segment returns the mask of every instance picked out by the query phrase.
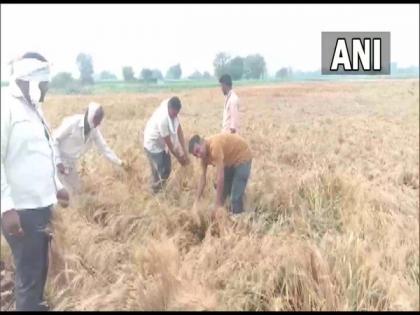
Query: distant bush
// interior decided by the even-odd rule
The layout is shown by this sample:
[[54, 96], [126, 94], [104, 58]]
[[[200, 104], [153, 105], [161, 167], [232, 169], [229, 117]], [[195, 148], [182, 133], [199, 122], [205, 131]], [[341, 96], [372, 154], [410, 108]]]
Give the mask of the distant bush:
[[75, 80], [70, 73], [65, 72], [61, 72], [54, 76], [51, 81], [50, 86], [52, 92], [58, 92], [66, 94], [92, 94], [92, 86], [83, 85], [80, 80]]
[[282, 68], [276, 72], [275, 77], [277, 79], [284, 79], [288, 77], [289, 76], [289, 72], [288, 68], [284, 67]]
[[207, 80], [212, 78], [211, 74], [207, 71], [205, 71], [202, 76], [203, 79]]
[[99, 76], [99, 79], [103, 81], [108, 81], [117, 80], [117, 76], [114, 74], [108, 71], [102, 71]]
[[72, 87], [76, 84], [76, 80], [72, 77], [71, 73], [65, 72], [60, 72], [52, 78], [50, 85], [51, 88], [62, 89], [67, 89]]
[[195, 80], [199, 80], [203, 78], [203, 75], [198, 71], [193, 72], [190, 76], [189, 74], [188, 79]]

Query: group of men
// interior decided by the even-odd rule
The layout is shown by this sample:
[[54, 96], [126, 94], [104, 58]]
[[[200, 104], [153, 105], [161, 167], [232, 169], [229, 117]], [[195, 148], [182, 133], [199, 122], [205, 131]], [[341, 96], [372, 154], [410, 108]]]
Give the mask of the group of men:
[[201, 160], [202, 174], [199, 181], [196, 202], [201, 198], [206, 184], [206, 177], [208, 164], [216, 167], [216, 207], [222, 207], [229, 196], [231, 200], [229, 207], [232, 213], [243, 213], [243, 198], [250, 173], [252, 161], [252, 154], [248, 145], [242, 137], [238, 135], [239, 129], [239, 98], [233, 90], [231, 76], [223, 75], [219, 80], [223, 93], [226, 97], [224, 106], [222, 128], [222, 132], [205, 139], [197, 135], [192, 136], [189, 142], [188, 151], [185, 143], [184, 134], [178, 116], [182, 106], [178, 97], [174, 97], [164, 100], [148, 121], [144, 133], [144, 148], [150, 163], [152, 175], [152, 191], [156, 193], [163, 188], [171, 172], [171, 153], [183, 167], [189, 163], [188, 152]]
[[[76, 161], [94, 145], [110, 162], [122, 168], [126, 164], [110, 149], [98, 127], [103, 120], [105, 113], [101, 105], [94, 102], [90, 103], [84, 114], [66, 117], [53, 133], [43, 114], [42, 106], [47, 92], [50, 73], [48, 61], [39, 53], [29, 52], [13, 62], [12, 67], [13, 71], [8, 95], [2, 93], [1, 108], [1, 230], [11, 249], [16, 269], [15, 294], [17, 311], [40, 311], [49, 309], [43, 298], [48, 266], [48, 251], [50, 239], [47, 227], [50, 221], [54, 205], [59, 203], [65, 208], [68, 204], [71, 196], [77, 195], [81, 190]], [[232, 82], [229, 75], [223, 75], [219, 81], [226, 99], [223, 114], [222, 132], [204, 139], [198, 135], [191, 136], [187, 149], [182, 128], [178, 116], [182, 106], [180, 99], [175, 96], [163, 101], [147, 122], [144, 132], [143, 146], [151, 168], [151, 188], [153, 193], [157, 193], [164, 187], [171, 172], [171, 154], [175, 157], [182, 166], [190, 164], [189, 153], [200, 159], [202, 170], [197, 193], [197, 201], [201, 198], [206, 182], [207, 165], [216, 166], [216, 207], [224, 206], [226, 198], [230, 196], [229, 210], [233, 213], [240, 213], [244, 210], [243, 199], [252, 164], [252, 153], [244, 139], [239, 134], [239, 98], [232, 89]]]

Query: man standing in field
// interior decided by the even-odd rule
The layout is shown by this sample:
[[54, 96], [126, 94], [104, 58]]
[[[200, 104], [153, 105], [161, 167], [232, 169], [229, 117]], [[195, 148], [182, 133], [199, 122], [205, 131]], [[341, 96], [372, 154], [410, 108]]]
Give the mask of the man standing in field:
[[206, 182], [207, 165], [212, 165], [216, 167], [217, 184], [216, 188], [217, 192], [216, 203], [216, 207], [222, 207], [227, 197], [230, 196], [230, 210], [235, 214], [243, 212], [243, 199], [246, 187], [250, 174], [252, 162], [252, 153], [249, 146], [243, 138], [236, 134], [221, 133], [204, 139], [197, 135], [193, 136], [189, 143], [189, 152], [196, 157], [201, 159], [202, 173], [199, 183], [197, 194], [196, 203], [201, 198]]
[[44, 311], [48, 309], [43, 297], [48, 268], [48, 253], [50, 236], [47, 230], [51, 217], [54, 205], [58, 201], [65, 207], [69, 200], [69, 196], [57, 177], [51, 133], [42, 113], [41, 106], [47, 92], [50, 72], [47, 60], [41, 55], [31, 51], [12, 63], [13, 71], [8, 96], [2, 93], [1, 106], [1, 230], [11, 249], [15, 266], [15, 298], [17, 311]]
[[83, 154], [85, 154], [94, 144], [100, 153], [104, 155], [109, 161], [118, 166], [124, 166], [123, 161], [110, 149], [98, 127], [101, 123], [104, 117], [104, 111], [101, 105], [92, 101], [88, 106], [88, 108], [85, 113], [71, 116], [64, 119], [59, 127], [55, 130], [53, 135], [55, 148], [57, 153], [56, 162], [57, 168], [59, 172], [59, 177], [63, 183], [72, 193], [76, 193], [80, 192], [80, 180], [77, 168], [77, 162]]
[[223, 114], [222, 132], [234, 133], [238, 133], [239, 127], [239, 99], [237, 95], [232, 88], [232, 80], [229, 74], [225, 74], [220, 77], [219, 82], [221, 86], [222, 91], [225, 96], [225, 102]]
[[149, 160], [152, 174], [152, 189], [153, 193], [159, 192], [164, 186], [171, 172], [171, 160], [169, 152], [172, 153], [183, 167], [189, 163], [188, 154], [187, 156], [183, 131], [178, 118], [179, 113], [182, 105], [178, 97], [172, 97], [163, 101], [150, 118], [147, 123], [144, 132], [144, 149]]

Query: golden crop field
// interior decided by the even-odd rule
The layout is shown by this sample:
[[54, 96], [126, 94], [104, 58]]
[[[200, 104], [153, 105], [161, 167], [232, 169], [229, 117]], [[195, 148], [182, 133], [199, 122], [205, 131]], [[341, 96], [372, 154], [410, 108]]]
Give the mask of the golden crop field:
[[[149, 165], [142, 148], [143, 130], [150, 115], [164, 98], [174, 95], [179, 96], [183, 105], [180, 120], [187, 138], [196, 133], [205, 136], [217, 133], [221, 128], [224, 99], [219, 88], [186, 90], [180, 93], [138, 94], [114, 94], [74, 96], [49, 96], [43, 110], [51, 126], [55, 128], [65, 116], [83, 112], [91, 100], [104, 105], [105, 119], [100, 127], [111, 148], [130, 165], [127, 172], [117, 169], [92, 149], [79, 165], [85, 190], [68, 208], [56, 208], [52, 259], [46, 295], [53, 310], [419, 310], [419, 80], [388, 80], [383, 81], [289, 84], [236, 88], [241, 101], [241, 134], [249, 143], [255, 155], [246, 200], [248, 212], [236, 217], [226, 216], [212, 223], [208, 215], [215, 202], [215, 191], [210, 179], [203, 200], [197, 208], [192, 209], [200, 168], [194, 156], [189, 167], [183, 168], [172, 158], [173, 170], [166, 191], [156, 196], [149, 193]], [[12, 266], [9, 248], [2, 238], [2, 258], [8, 267]]]

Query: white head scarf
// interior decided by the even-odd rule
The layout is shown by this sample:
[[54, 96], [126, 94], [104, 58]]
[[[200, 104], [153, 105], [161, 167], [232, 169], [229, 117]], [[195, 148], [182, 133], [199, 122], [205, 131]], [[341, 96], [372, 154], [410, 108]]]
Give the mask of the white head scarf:
[[93, 119], [96, 113], [101, 107], [101, 105], [95, 102], [90, 102], [88, 106], [87, 115], [88, 125], [89, 123], [90, 128], [95, 128], [93, 123]]
[[50, 81], [50, 70], [49, 63], [33, 58], [22, 58], [13, 62], [12, 66], [13, 68], [12, 77], [14, 80], [19, 79], [25, 81], [35, 81], [39, 82], [44, 81]]
[[50, 81], [50, 68], [49, 63], [33, 58], [18, 58], [12, 62], [11, 88], [21, 94], [20, 90], [16, 84], [16, 79], [29, 82], [29, 94], [32, 103], [37, 105], [40, 100], [41, 92], [39, 88], [39, 82]]

